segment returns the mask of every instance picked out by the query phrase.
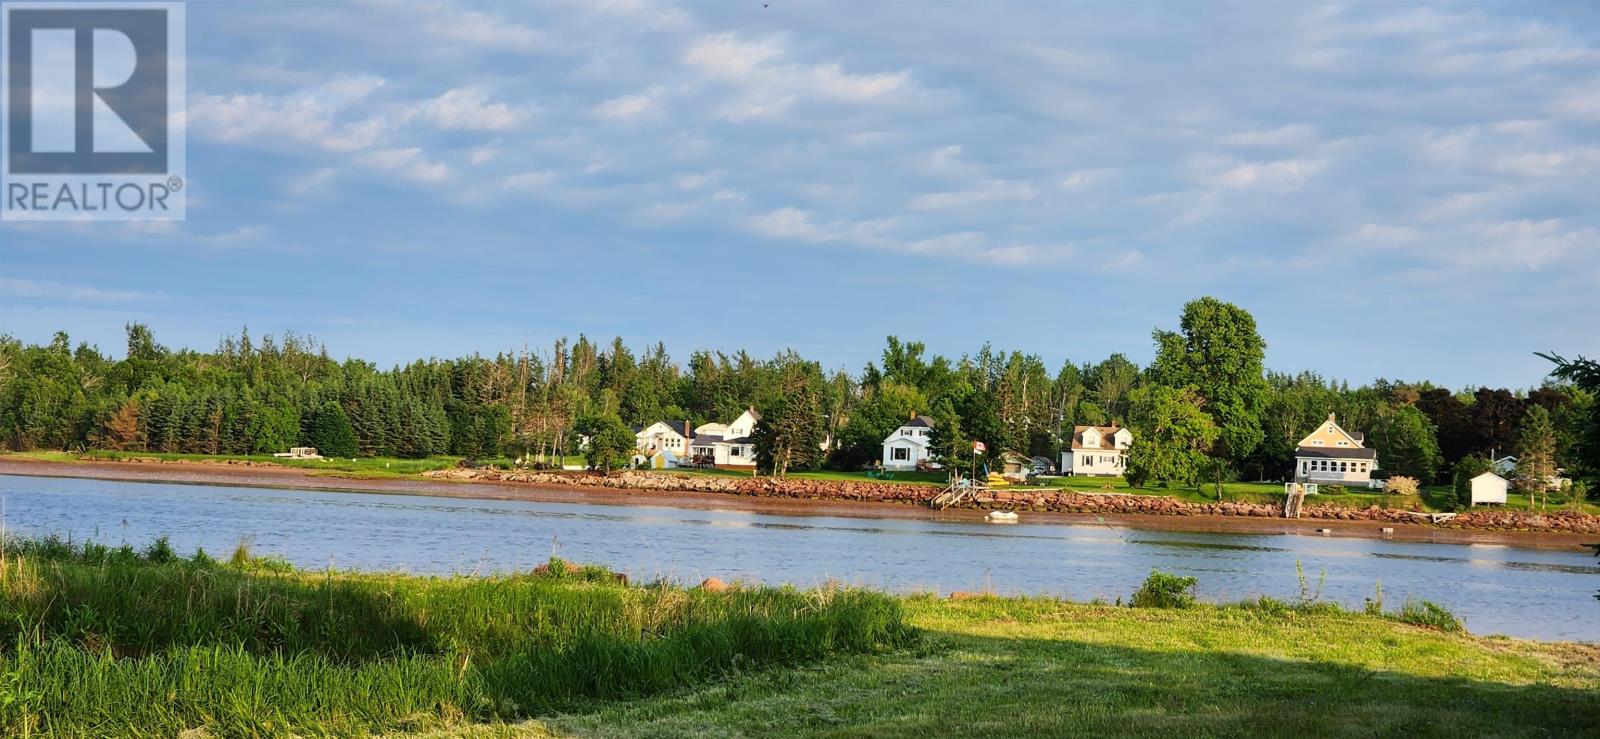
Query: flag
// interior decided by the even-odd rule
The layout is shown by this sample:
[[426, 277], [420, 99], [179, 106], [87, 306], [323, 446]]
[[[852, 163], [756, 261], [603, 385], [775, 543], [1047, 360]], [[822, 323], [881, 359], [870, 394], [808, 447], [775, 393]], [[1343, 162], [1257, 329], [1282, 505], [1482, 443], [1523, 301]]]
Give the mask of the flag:
[[975, 453], [986, 452], [987, 448], [983, 442], [974, 440], [973, 445], [973, 452]]

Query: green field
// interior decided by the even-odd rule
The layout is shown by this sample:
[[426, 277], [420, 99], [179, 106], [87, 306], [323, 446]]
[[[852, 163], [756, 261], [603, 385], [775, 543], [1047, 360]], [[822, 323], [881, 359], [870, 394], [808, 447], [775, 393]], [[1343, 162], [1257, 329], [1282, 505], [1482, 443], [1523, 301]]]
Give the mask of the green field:
[[0, 724], [0, 734], [30, 734], [265, 736], [387, 734], [502, 736], [1286, 736], [1576, 736], [1600, 722], [1600, 653], [1590, 646], [1475, 637], [1449, 628], [1448, 619], [1348, 613], [1328, 604], [1274, 602], [1159, 610], [1031, 598], [892, 597], [859, 590], [739, 588], [717, 593], [668, 585], [628, 586], [598, 568], [557, 568], [554, 573], [475, 578], [303, 572], [240, 552], [229, 562], [177, 555], [159, 541], [141, 551], [12, 541], [0, 566]]

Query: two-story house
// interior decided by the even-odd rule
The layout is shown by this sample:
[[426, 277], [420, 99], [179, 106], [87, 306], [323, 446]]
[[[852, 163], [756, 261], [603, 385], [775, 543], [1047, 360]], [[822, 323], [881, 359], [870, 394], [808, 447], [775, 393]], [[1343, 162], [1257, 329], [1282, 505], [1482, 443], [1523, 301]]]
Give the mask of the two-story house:
[[1127, 450], [1134, 438], [1127, 428], [1115, 426], [1075, 426], [1069, 448], [1063, 452], [1060, 470], [1063, 475], [1118, 476], [1125, 472]]
[[751, 406], [733, 421], [727, 424], [706, 424], [697, 428], [689, 442], [690, 456], [696, 463], [709, 464], [720, 467], [754, 467], [756, 463], [753, 443], [750, 436], [762, 416]]
[[1376, 449], [1364, 447], [1364, 435], [1357, 432], [1348, 432], [1337, 424], [1335, 414], [1330, 413], [1326, 421], [1310, 434], [1301, 440], [1296, 448], [1294, 478], [1296, 482], [1368, 486], [1371, 480], [1371, 473], [1378, 468]]
[[932, 419], [926, 416], [912, 414], [909, 420], [885, 438], [882, 447], [882, 468], [890, 470], [915, 470], [919, 464], [931, 462], [930, 437], [934, 424]]
[[648, 455], [664, 451], [670, 452], [677, 457], [688, 457], [692, 435], [689, 421], [658, 421], [650, 425], [635, 429], [636, 447], [642, 453]]

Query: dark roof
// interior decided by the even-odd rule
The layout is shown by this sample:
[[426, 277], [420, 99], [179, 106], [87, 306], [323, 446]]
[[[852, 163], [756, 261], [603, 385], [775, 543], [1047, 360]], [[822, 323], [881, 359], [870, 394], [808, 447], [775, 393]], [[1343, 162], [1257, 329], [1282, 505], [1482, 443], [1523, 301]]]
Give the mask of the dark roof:
[[1364, 433], [1358, 432], [1349, 432], [1345, 432], [1351, 437], [1358, 443], [1364, 443]]
[[746, 437], [741, 437], [729, 439], [722, 439], [721, 442], [732, 445], [749, 444], [753, 443], [751, 437], [745, 436]]
[[[1071, 439], [1070, 448], [1074, 450], [1095, 450], [1116, 451], [1115, 442], [1112, 437], [1123, 427], [1113, 426], [1091, 426], [1079, 425], [1074, 427], [1074, 433]], [[1082, 441], [1083, 433], [1092, 428], [1098, 430], [1101, 435], [1101, 443], [1097, 446], [1087, 446]]]
[[723, 437], [719, 435], [707, 434], [701, 434], [694, 436], [691, 440], [691, 446], [709, 446], [723, 441]]
[[1342, 459], [1361, 459], [1376, 460], [1376, 449], [1366, 448], [1307, 447], [1303, 446], [1297, 448], [1295, 453], [1296, 457]]
[[917, 415], [902, 426], [907, 426], [917, 428], [933, 428], [935, 424], [933, 419], [924, 415]]

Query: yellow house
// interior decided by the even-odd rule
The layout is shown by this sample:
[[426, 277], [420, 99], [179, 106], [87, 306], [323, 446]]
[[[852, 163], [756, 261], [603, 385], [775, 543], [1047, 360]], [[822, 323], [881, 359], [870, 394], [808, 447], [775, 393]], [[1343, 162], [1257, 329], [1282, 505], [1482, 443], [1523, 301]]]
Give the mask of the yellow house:
[[1371, 481], [1371, 473], [1378, 468], [1376, 450], [1364, 446], [1364, 434], [1346, 431], [1337, 423], [1335, 415], [1330, 413], [1326, 421], [1310, 434], [1300, 441], [1296, 448], [1295, 482], [1368, 486]]

